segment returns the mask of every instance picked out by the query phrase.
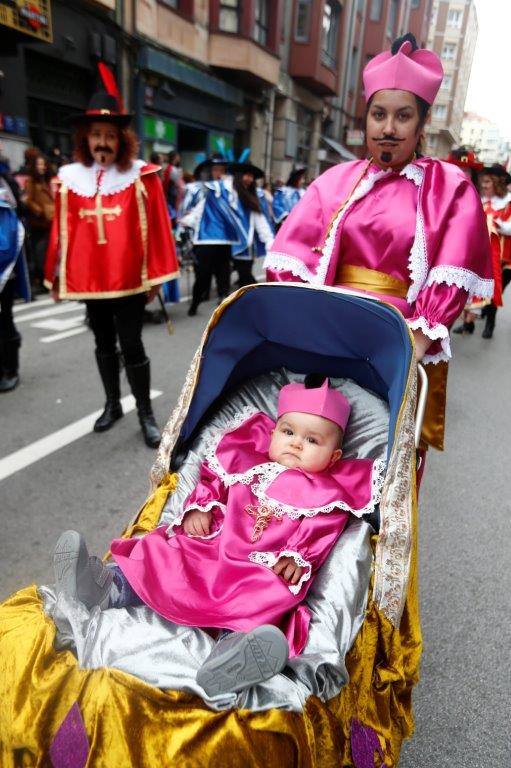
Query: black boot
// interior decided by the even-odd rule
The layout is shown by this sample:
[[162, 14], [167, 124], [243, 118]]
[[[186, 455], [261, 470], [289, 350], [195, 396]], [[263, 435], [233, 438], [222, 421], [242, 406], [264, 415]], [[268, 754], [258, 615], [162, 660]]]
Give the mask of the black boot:
[[119, 418], [120, 419], [123, 415], [122, 407], [120, 401], [120, 382], [119, 359], [118, 353], [110, 354], [104, 354], [96, 352], [96, 357], [98, 368], [102, 381], [106, 395], [106, 400], [105, 407], [103, 412], [96, 421], [93, 428], [95, 432], [103, 432], [109, 430]]
[[0, 358], [1, 362], [0, 379], [0, 393], [11, 391], [19, 384], [19, 377], [18, 373], [19, 367], [19, 348], [21, 345], [21, 336], [18, 334], [10, 339], [3, 340], [0, 344]]
[[139, 420], [146, 445], [152, 448], [157, 448], [161, 439], [161, 435], [155, 420], [150, 399], [150, 361], [146, 358], [145, 362], [135, 365], [126, 365], [125, 367], [129, 383], [136, 401], [137, 409]]
[[482, 337], [486, 339], [492, 338], [495, 325], [496, 315], [497, 311], [497, 307], [492, 304], [486, 307], [486, 320], [485, 327], [482, 333]]
[[475, 325], [476, 324], [472, 321], [467, 322], [466, 320], [463, 324], [457, 327], [453, 331], [453, 333], [458, 334], [468, 334], [470, 335], [474, 333]]

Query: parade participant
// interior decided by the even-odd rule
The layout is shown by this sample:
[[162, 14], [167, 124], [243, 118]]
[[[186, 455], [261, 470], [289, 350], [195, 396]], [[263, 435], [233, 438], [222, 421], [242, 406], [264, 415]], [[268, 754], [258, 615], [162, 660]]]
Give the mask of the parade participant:
[[13, 390], [19, 384], [19, 349], [21, 345], [21, 337], [14, 323], [13, 310], [14, 298], [18, 296], [30, 302], [30, 283], [23, 249], [24, 229], [17, 215], [18, 191], [17, 186], [9, 172], [8, 164], [0, 157], [0, 394]]
[[[478, 190], [478, 175], [483, 167], [483, 163], [478, 161], [474, 152], [464, 147], [460, 147], [452, 151], [445, 161], [453, 164], [460, 168], [471, 181]], [[473, 334], [475, 327], [475, 320], [480, 307], [486, 302], [474, 296], [467, 304], [464, 309], [462, 315], [462, 323], [452, 330], [454, 334]], [[495, 290], [497, 290], [497, 284], [495, 283]]]
[[304, 187], [306, 170], [306, 166], [298, 166], [292, 170], [285, 185], [276, 187], [273, 197], [273, 213], [275, 224], [279, 227], [287, 217], [291, 211], [300, 201], [305, 193]]
[[300, 280], [317, 285], [337, 285], [377, 295], [400, 309], [413, 335], [417, 360], [427, 363], [430, 386], [422, 443], [443, 449], [447, 363], [450, 358], [449, 328], [471, 295], [492, 297], [493, 283], [487, 231], [479, 197], [472, 184], [458, 168], [435, 159], [417, 156], [424, 124], [444, 75], [439, 57], [431, 51], [418, 49], [412, 34], [395, 41], [391, 50], [374, 57], [365, 67], [363, 75], [367, 105], [366, 138], [370, 159], [344, 163], [330, 169], [312, 183], [277, 235], [266, 261], [268, 281]]
[[43, 290], [44, 268], [44, 263], [50, 230], [54, 216], [55, 206], [54, 197], [50, 182], [53, 175], [43, 154], [38, 154], [32, 161], [28, 169], [28, 173], [22, 198], [27, 210], [26, 220], [30, 241], [32, 256], [32, 283], [34, 290]]
[[[379, 499], [382, 463], [367, 459], [342, 460], [342, 440], [352, 407], [344, 395], [316, 377], [311, 382], [286, 384], [279, 393], [277, 423], [260, 411], [240, 418], [210, 443], [197, 485], [185, 501], [181, 514], [170, 526], [163, 525], [140, 539], [114, 540], [110, 548], [117, 565], [110, 569], [97, 558], [89, 558], [83, 539], [73, 530], [61, 535], [54, 554], [57, 593], [80, 599], [86, 606], [119, 607], [143, 603], [168, 620], [185, 625], [253, 633], [265, 623], [279, 627], [288, 639], [278, 668], [249, 681], [229, 679], [228, 669], [218, 670], [218, 652], [213, 666], [207, 662], [196, 678], [209, 695], [245, 688], [278, 672], [288, 657], [300, 654], [307, 640], [310, 612], [302, 603], [317, 572], [345, 527], [350, 513], [360, 516], [373, 510]], [[247, 649], [246, 639], [237, 637], [240, 653]]]
[[77, 162], [61, 167], [58, 174], [60, 184], [56, 201], [56, 212], [46, 259], [45, 279], [56, 299], [85, 300], [91, 328], [95, 336], [97, 364], [106, 394], [106, 407], [95, 423], [94, 432], [109, 430], [123, 414], [120, 399], [120, 376], [117, 343], [118, 337], [129, 383], [136, 400], [138, 415], [145, 442], [149, 447], [156, 447], [160, 439], [150, 400], [150, 363], [141, 340], [145, 304], [156, 295], [161, 284], [177, 275], [178, 270], [170, 224], [157, 167], [136, 159], [137, 143], [135, 134], [128, 128], [132, 115], [124, 113], [115, 93], [102, 93], [93, 95], [86, 112], [75, 118], [75, 155]]
[[483, 208], [486, 215], [493, 262], [493, 269], [495, 281], [495, 290], [491, 302], [485, 306], [483, 312], [486, 319], [485, 327], [482, 333], [483, 338], [488, 339], [492, 338], [494, 332], [497, 310], [502, 304], [502, 293], [511, 280], [511, 194], [508, 190], [508, 186], [511, 182], [511, 176], [501, 165], [497, 164], [483, 169], [480, 176], [480, 186], [483, 202]]
[[233, 175], [233, 188], [238, 198], [234, 203], [242, 225], [243, 237], [240, 243], [232, 246], [232, 258], [233, 266], [239, 277], [239, 287], [255, 283], [256, 279], [252, 273], [254, 257], [264, 256], [274, 239], [274, 234], [267, 199], [263, 190], [256, 186], [256, 180], [264, 178], [264, 172], [249, 162], [231, 164], [228, 169]]
[[212, 276], [215, 275], [219, 302], [230, 293], [230, 264], [232, 245], [241, 242], [240, 222], [234, 207], [234, 196], [232, 192], [232, 178], [226, 175], [227, 160], [221, 155], [216, 154], [200, 163], [194, 171], [196, 182], [188, 187], [183, 204], [183, 209], [179, 224], [180, 230], [191, 229], [195, 260], [195, 281], [192, 291], [192, 300], [188, 312], [189, 316], [195, 316], [199, 305], [209, 293]]

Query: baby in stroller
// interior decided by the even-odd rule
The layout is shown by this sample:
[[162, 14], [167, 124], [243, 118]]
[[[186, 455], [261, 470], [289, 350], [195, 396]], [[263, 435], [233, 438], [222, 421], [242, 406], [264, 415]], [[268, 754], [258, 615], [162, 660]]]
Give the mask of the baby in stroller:
[[168, 527], [163, 525], [141, 539], [115, 540], [110, 548], [117, 565], [104, 565], [100, 559], [89, 557], [83, 537], [71, 530], [63, 534], [58, 541], [54, 557], [57, 592], [80, 599], [87, 607], [119, 608], [144, 603], [169, 621], [220, 631], [218, 643], [197, 673], [197, 681], [209, 696], [240, 690], [266, 680], [281, 671], [289, 658], [300, 654], [307, 640], [311, 612], [303, 602], [313, 578], [344, 529], [351, 511], [359, 515], [372, 512], [378, 498], [375, 487], [376, 472], [371, 459], [342, 460], [342, 443], [351, 408], [348, 400], [325, 380], [310, 376], [304, 384], [294, 383], [281, 388], [276, 423], [262, 412], [245, 417], [209, 445], [197, 484], [183, 506], [182, 515]]

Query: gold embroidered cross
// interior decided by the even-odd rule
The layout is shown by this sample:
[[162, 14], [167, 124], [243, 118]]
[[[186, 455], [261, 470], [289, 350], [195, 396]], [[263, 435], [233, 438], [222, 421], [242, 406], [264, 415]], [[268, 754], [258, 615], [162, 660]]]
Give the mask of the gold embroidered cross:
[[81, 220], [87, 217], [96, 217], [98, 236], [97, 243], [98, 245], [107, 243], [104, 224], [104, 216], [108, 222], [112, 220], [117, 216], [121, 215], [122, 209], [120, 205], [110, 208], [103, 207], [101, 194], [97, 194], [95, 198], [95, 209], [80, 209], [78, 213]]
[[248, 505], [244, 508], [248, 514], [255, 518], [254, 526], [251, 537], [251, 542], [257, 542], [261, 537], [263, 532], [267, 528], [272, 517], [281, 522], [282, 518], [279, 516], [275, 515], [274, 510], [268, 505], [263, 504], [259, 506], [253, 505]]

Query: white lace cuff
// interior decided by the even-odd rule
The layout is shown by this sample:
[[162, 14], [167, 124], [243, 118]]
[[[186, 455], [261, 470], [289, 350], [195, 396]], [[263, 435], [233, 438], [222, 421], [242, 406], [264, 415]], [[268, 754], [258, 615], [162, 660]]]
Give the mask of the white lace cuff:
[[312, 571], [312, 565], [307, 561], [296, 551], [284, 550], [277, 555], [270, 552], [260, 552], [256, 551], [249, 554], [249, 560], [254, 563], [262, 565], [270, 569], [283, 557], [291, 557], [295, 561], [296, 565], [306, 569], [296, 585], [288, 585], [288, 589], [293, 595], [298, 595], [304, 583], [310, 580]]
[[[190, 511], [195, 510], [203, 512], [211, 511], [214, 507], [219, 508], [224, 515], [226, 511], [226, 505], [218, 501], [211, 501], [204, 506], [196, 504], [192, 504], [185, 507], [172, 523], [168, 527], [166, 531], [167, 536], [175, 536], [175, 528], [181, 525], [186, 514]], [[216, 537], [221, 531], [223, 527], [223, 523], [216, 531], [206, 536], [196, 536], [190, 533], [189, 535], [194, 538], [198, 538], [206, 540]]]
[[449, 361], [452, 357], [450, 345], [449, 331], [445, 325], [438, 323], [431, 327], [429, 326], [428, 322], [423, 315], [413, 320], [406, 321], [411, 330], [420, 330], [429, 338], [433, 341], [440, 340], [442, 350], [433, 355], [426, 353], [421, 361], [424, 363], [437, 363], [441, 361]]

